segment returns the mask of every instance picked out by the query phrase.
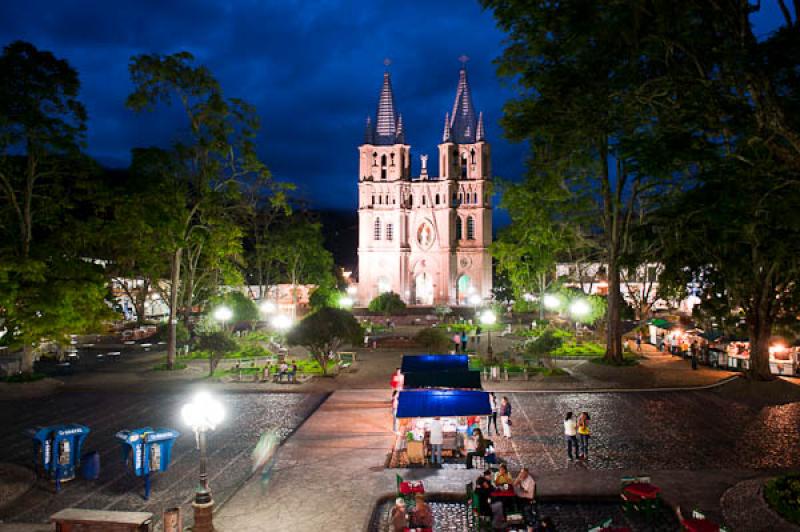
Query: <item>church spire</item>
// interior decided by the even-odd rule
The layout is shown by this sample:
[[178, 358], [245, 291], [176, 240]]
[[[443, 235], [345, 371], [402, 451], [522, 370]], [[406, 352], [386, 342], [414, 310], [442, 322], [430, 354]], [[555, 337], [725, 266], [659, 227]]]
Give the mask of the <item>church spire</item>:
[[475, 142], [477, 122], [471, 96], [470, 88], [467, 77], [466, 65], [462, 65], [460, 72], [456, 95], [450, 119], [450, 125], [452, 130], [453, 140], [457, 143], [471, 143]]
[[390, 145], [396, 143], [398, 120], [397, 113], [395, 107], [390, 75], [388, 71], [385, 72], [376, 115], [376, 121], [374, 133], [374, 143], [378, 145]]
[[446, 113], [444, 124], [444, 127], [442, 141], [446, 143], [448, 142], [452, 142], [452, 130], [450, 124], [450, 117], [449, 113]]
[[479, 115], [476, 136], [476, 141], [478, 142], [485, 141], [485, 130], [483, 117], [483, 113], [480, 111]]
[[402, 113], [398, 115], [396, 130], [396, 143], [405, 144], [405, 138]]

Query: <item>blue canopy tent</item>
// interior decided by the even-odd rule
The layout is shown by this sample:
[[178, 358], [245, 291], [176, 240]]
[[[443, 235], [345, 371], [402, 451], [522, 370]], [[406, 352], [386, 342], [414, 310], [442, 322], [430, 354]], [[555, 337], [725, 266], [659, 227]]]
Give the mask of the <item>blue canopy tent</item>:
[[399, 395], [397, 413], [397, 418], [435, 417], [437, 416], [444, 417], [491, 415], [489, 392], [469, 390], [418, 390], [416, 391], [402, 391]]
[[404, 389], [437, 388], [470, 389], [475, 389], [479, 390], [482, 388], [480, 371], [474, 370], [452, 370], [450, 371], [443, 371], [423, 372], [417, 371], [404, 374], [404, 381], [403, 385]]
[[467, 370], [469, 363], [467, 355], [449, 355], [428, 354], [424, 355], [404, 355], [402, 360], [401, 373], [440, 371]]

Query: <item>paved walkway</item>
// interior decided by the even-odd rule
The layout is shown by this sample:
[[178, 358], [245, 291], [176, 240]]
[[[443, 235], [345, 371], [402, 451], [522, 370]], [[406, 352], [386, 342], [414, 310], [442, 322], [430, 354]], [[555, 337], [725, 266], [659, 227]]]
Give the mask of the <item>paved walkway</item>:
[[[788, 467], [800, 468], [800, 460], [787, 451], [800, 443], [800, 403], [756, 409], [724, 399], [715, 391], [685, 392], [580, 393], [510, 393], [515, 412], [515, 436], [510, 445], [500, 441], [499, 452], [516, 469], [523, 464], [532, 468], [542, 497], [560, 498], [617, 497], [620, 477], [634, 474], [650, 474], [670, 504], [702, 509], [715, 519], [722, 519], [720, 496], [739, 481], [772, 475]], [[216, 524], [222, 531], [256, 531], [268, 524], [270, 530], [314, 531], [319, 530], [344, 531], [365, 530], [377, 500], [394, 493], [396, 472], [409, 479], [424, 479], [428, 492], [458, 494], [464, 492], [464, 484], [477, 476], [477, 472], [458, 469], [385, 470], [384, 465], [393, 440], [387, 391], [336, 391], [278, 452], [275, 466], [266, 482], [254, 477], [217, 512]], [[592, 460], [588, 464], [566, 461], [558, 416], [580, 404], [595, 412]]]

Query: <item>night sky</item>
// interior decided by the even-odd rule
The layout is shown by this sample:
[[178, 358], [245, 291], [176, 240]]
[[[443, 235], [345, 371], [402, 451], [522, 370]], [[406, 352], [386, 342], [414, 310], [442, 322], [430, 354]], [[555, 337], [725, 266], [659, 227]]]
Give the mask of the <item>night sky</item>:
[[[362, 142], [366, 114], [374, 115], [386, 57], [390, 58], [396, 106], [403, 115], [407, 142], [412, 145], [414, 174], [418, 174], [420, 153], [434, 154], [442, 133], [444, 113], [452, 107], [462, 53], [470, 57], [468, 69], [476, 109], [484, 112], [488, 139], [493, 147], [494, 175], [517, 179], [523, 172], [525, 148], [504, 141], [498, 122], [503, 103], [514, 91], [496, 78], [493, 60], [501, 54], [504, 35], [497, 29], [491, 14], [470, 0], [426, 1], [315, 1], [113, 0], [27, 0], [0, 2], [0, 44], [21, 38], [68, 60], [78, 71], [82, 82], [81, 98], [89, 110], [88, 152], [107, 167], [127, 167], [132, 147], [168, 144], [184, 121], [178, 112], [135, 115], [123, 106], [131, 87], [127, 70], [130, 56], [142, 53], [171, 53], [186, 50], [211, 69], [222, 84], [226, 96], [243, 98], [256, 106], [263, 122], [259, 153], [277, 178], [297, 183], [299, 196], [316, 208], [356, 210], [357, 146]], [[763, 12], [754, 16], [757, 31], [763, 34], [781, 22], [777, 2], [765, 0]], [[431, 170], [436, 171], [434, 155]]]

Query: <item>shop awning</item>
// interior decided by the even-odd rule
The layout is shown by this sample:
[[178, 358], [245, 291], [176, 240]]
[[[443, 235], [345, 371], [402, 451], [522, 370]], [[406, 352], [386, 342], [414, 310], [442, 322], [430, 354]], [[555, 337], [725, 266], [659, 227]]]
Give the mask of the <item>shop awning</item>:
[[404, 382], [403, 387], [407, 389], [412, 388], [440, 388], [481, 389], [481, 376], [480, 371], [466, 370], [452, 370], [450, 371], [418, 372], [412, 372], [404, 373]]
[[449, 355], [427, 354], [425, 355], [404, 355], [402, 361], [401, 369], [402, 373], [418, 372], [439, 371], [468, 370], [468, 355]]
[[667, 320], [659, 318], [649, 320], [649, 324], [662, 329], [670, 329], [676, 326], [675, 324]]
[[718, 339], [722, 336], [722, 332], [717, 330], [709, 330], [703, 332], [699, 334], [699, 336], [709, 341], [714, 341]]
[[432, 417], [440, 416], [445, 417], [491, 415], [491, 409], [488, 392], [467, 390], [419, 390], [417, 391], [403, 391], [399, 393], [397, 413], [397, 418]]

